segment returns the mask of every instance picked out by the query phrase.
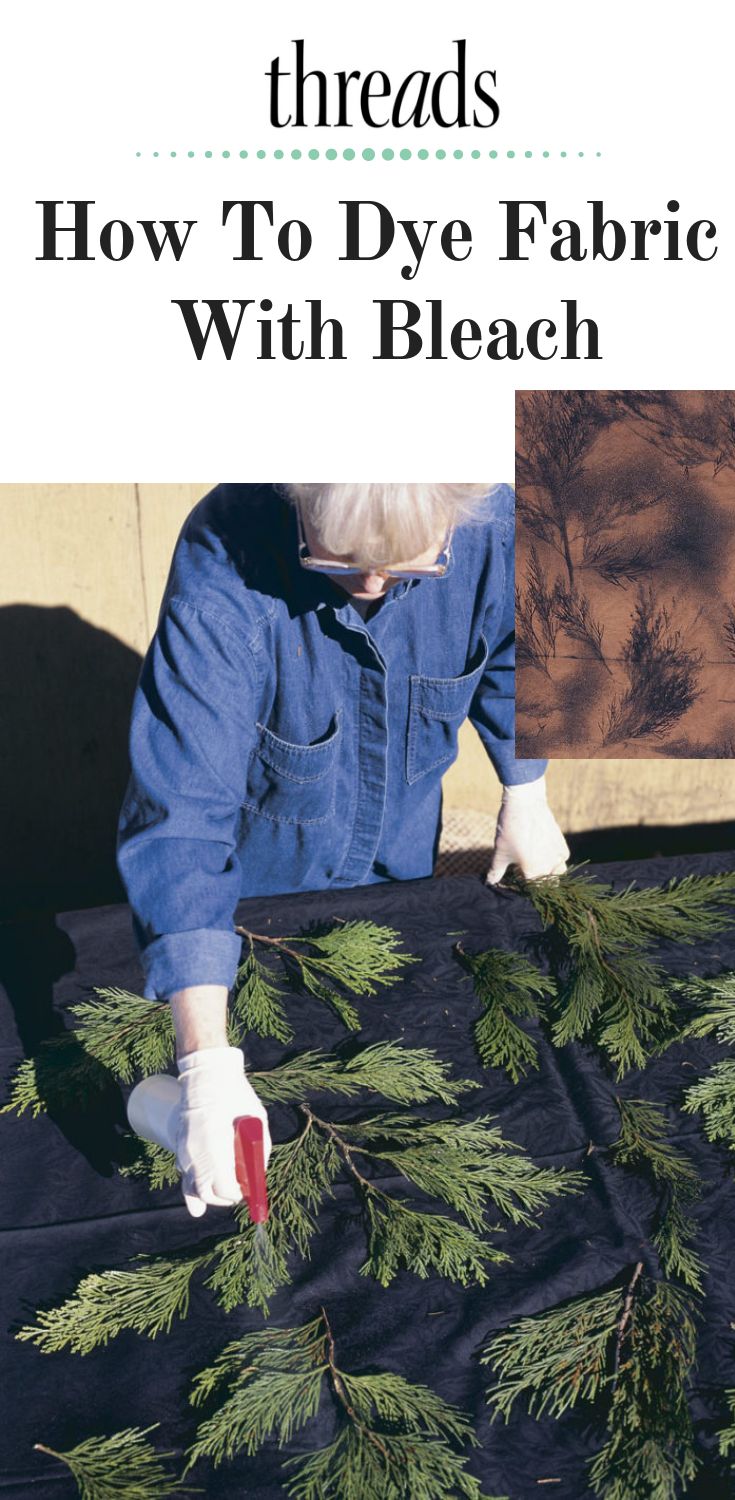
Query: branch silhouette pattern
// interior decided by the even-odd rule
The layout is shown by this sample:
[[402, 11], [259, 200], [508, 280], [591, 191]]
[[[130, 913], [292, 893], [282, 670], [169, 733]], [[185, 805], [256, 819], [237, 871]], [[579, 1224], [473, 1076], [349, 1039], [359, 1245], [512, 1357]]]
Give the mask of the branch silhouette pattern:
[[519, 393], [517, 400], [517, 572], [516, 605], [517, 667], [516, 752], [520, 757], [735, 758], [735, 391], [539, 391]]

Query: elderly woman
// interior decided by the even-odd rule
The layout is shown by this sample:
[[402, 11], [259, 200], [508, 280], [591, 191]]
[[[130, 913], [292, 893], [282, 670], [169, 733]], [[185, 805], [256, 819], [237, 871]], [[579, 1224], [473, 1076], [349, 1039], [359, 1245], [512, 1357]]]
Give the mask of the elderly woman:
[[511, 861], [531, 878], [563, 870], [568, 850], [544, 796], [544, 762], [514, 759], [513, 496], [507, 486], [302, 484], [286, 486], [219, 486], [195, 508], [178, 541], [156, 634], [143, 666], [133, 710], [131, 744], [132, 775], [120, 822], [119, 865], [131, 902], [149, 995], [171, 1000], [183, 1101], [177, 1155], [190, 1212], [241, 1198], [234, 1171], [232, 1119], [247, 1112], [266, 1116], [246, 1077], [242, 1051], [227, 1045], [226, 1006], [241, 951], [232, 916], [240, 897], [424, 877], [432, 874], [441, 824], [441, 777], [457, 754], [457, 729], [470, 718], [504, 787], [490, 882], [498, 881]]

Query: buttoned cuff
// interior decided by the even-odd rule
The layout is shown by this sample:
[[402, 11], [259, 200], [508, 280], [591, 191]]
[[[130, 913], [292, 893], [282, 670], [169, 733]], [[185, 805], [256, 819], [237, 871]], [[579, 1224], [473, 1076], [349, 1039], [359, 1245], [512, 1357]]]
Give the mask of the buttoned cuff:
[[545, 774], [548, 764], [548, 760], [515, 759], [511, 746], [493, 745], [490, 755], [496, 771], [502, 783], [506, 787], [525, 784], [539, 780]]
[[242, 939], [232, 931], [213, 929], [197, 929], [176, 933], [166, 934], [152, 942], [141, 955], [145, 976], [145, 997], [151, 999], [166, 999], [181, 990], [196, 985], [219, 985], [231, 989], [240, 960]]

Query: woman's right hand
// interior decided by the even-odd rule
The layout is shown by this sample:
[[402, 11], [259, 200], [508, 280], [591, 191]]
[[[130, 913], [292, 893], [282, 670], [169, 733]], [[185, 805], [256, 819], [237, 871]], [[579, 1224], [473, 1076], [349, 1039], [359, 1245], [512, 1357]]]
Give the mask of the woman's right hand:
[[263, 1122], [264, 1159], [266, 1168], [272, 1147], [266, 1110], [246, 1077], [242, 1050], [226, 1046], [206, 1048], [182, 1055], [178, 1060], [181, 1101], [176, 1147], [176, 1161], [181, 1174], [184, 1199], [189, 1212], [196, 1217], [203, 1215], [208, 1205], [229, 1206], [242, 1201], [242, 1192], [236, 1176], [234, 1122], [239, 1116], [255, 1116]]
[[255, 1115], [263, 1121], [265, 1166], [272, 1150], [266, 1110], [246, 1077], [243, 1052], [227, 1043], [227, 990], [224, 986], [200, 985], [181, 990], [170, 999], [176, 1035], [181, 1099], [176, 1155], [186, 1205], [192, 1215], [199, 1218], [210, 1204], [226, 1206], [243, 1201], [235, 1170], [234, 1120], [241, 1115]]

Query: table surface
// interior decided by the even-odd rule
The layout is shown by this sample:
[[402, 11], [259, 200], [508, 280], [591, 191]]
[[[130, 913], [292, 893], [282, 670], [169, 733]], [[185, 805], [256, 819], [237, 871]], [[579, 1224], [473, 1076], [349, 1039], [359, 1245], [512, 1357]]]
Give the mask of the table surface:
[[[658, 1195], [644, 1179], [612, 1166], [602, 1149], [618, 1136], [616, 1085], [595, 1053], [583, 1046], [554, 1050], [534, 1026], [541, 1066], [514, 1086], [500, 1070], [483, 1070], [474, 1049], [471, 1024], [479, 1012], [470, 982], [452, 952], [458, 933], [470, 952], [494, 946], [527, 949], [540, 925], [523, 897], [490, 891], [475, 879], [461, 877], [243, 902], [237, 916], [254, 930], [280, 935], [335, 917], [369, 919], [398, 928], [407, 949], [421, 958], [393, 988], [359, 1001], [362, 1044], [388, 1039], [435, 1049], [463, 1077], [474, 1077], [482, 1087], [462, 1098], [464, 1115], [497, 1114], [503, 1132], [539, 1162], [585, 1169], [589, 1181], [584, 1195], [551, 1202], [537, 1228], [509, 1227], [502, 1240], [512, 1263], [492, 1269], [486, 1287], [468, 1289], [402, 1272], [387, 1290], [357, 1273], [366, 1249], [358, 1201], [345, 1181], [322, 1211], [310, 1261], [294, 1261], [293, 1284], [279, 1292], [271, 1307], [271, 1325], [305, 1323], [325, 1302], [346, 1369], [389, 1368], [433, 1387], [472, 1416], [482, 1445], [469, 1464], [486, 1493], [524, 1500], [545, 1495], [587, 1500], [586, 1462], [602, 1441], [585, 1410], [559, 1421], [534, 1421], [518, 1407], [509, 1424], [490, 1423], [484, 1393], [489, 1374], [477, 1359], [490, 1334], [516, 1318], [619, 1281], [638, 1259], [654, 1224]], [[115, 1171], [124, 1155], [123, 1094], [113, 1085], [94, 1105], [32, 1120], [3, 1116], [3, 1326], [11, 1330], [67, 1295], [87, 1271], [125, 1265], [134, 1256], [177, 1249], [212, 1234], [212, 1213], [196, 1223], [189, 1218], [174, 1187], [157, 1193]], [[241, 1308], [226, 1316], [201, 1288], [194, 1292], [190, 1316], [154, 1342], [128, 1333], [90, 1356], [46, 1355], [8, 1338], [4, 1356], [7, 1407], [0, 1489], [3, 1500], [73, 1497], [77, 1490], [66, 1469], [32, 1450], [35, 1441], [64, 1450], [87, 1436], [159, 1421], [162, 1446], [184, 1449], [194, 1430], [185, 1400], [191, 1377], [230, 1339], [263, 1326], [260, 1313]], [[674, 1139], [691, 1154], [705, 1185], [695, 1211], [709, 1279], [692, 1400], [704, 1466], [689, 1495], [711, 1500], [730, 1493], [714, 1435], [725, 1414], [717, 1393], [735, 1385], [735, 1274], [732, 1263], [735, 1212], [729, 1152], [706, 1142], [696, 1117], [679, 1113], [682, 1089], [724, 1053], [715, 1044], [689, 1041], [623, 1081], [620, 1092], [665, 1103]], [[114, 906], [32, 921], [3, 929], [0, 977], [0, 1047], [5, 1077], [17, 1060], [64, 1026], [64, 1009], [97, 987], [141, 988], [127, 907]], [[194, 1478], [212, 1496], [282, 1496], [282, 1457], [329, 1441], [336, 1421], [331, 1401], [323, 1401], [317, 1420], [285, 1451], [272, 1449]], [[593, 873], [618, 885], [735, 868], [735, 854], [590, 867]], [[338, 1020], [310, 996], [288, 1001], [296, 1038], [290, 1049], [332, 1048], [348, 1040]], [[672, 972], [710, 974], [735, 965], [735, 930], [702, 946], [665, 949], [663, 961]], [[289, 1049], [255, 1037], [249, 1050], [253, 1067], [271, 1066]], [[282, 1105], [270, 1111], [274, 1139], [289, 1137], [295, 1127], [294, 1111]], [[360, 1101], [329, 1101], [332, 1119], [360, 1115]]]

